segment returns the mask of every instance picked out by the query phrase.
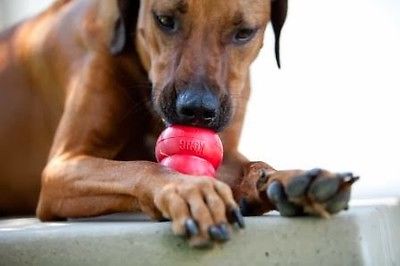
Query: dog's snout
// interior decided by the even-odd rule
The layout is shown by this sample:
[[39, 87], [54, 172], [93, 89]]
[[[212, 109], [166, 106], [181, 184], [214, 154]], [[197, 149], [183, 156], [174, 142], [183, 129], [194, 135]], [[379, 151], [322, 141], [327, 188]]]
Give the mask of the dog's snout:
[[218, 132], [222, 131], [228, 124], [232, 117], [232, 104], [229, 94], [224, 90], [217, 87], [210, 87], [205, 85], [191, 86], [166, 86], [158, 98], [156, 108], [159, 112], [162, 118], [167, 125], [176, 124], [208, 128]]
[[198, 126], [206, 127], [210, 127], [217, 118], [220, 107], [219, 99], [210, 89], [204, 89], [190, 88], [181, 91], [177, 96], [176, 105], [176, 112], [180, 123]]

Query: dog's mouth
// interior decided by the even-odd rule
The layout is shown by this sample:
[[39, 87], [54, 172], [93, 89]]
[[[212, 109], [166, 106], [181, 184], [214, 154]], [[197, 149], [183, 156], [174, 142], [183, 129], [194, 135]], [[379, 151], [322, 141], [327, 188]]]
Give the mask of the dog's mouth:
[[228, 94], [218, 95], [214, 92], [210, 90], [200, 90], [197, 88], [191, 88], [178, 91], [172, 87], [168, 88], [165, 88], [160, 95], [154, 102], [156, 109], [162, 120], [167, 126], [178, 124], [183, 125], [206, 128], [219, 132], [228, 126], [232, 116], [232, 106], [230, 97]]

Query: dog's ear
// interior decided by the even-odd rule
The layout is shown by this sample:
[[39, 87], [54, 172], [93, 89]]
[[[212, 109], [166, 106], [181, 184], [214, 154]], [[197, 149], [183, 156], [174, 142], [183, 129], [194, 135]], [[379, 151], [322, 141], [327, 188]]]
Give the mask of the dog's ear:
[[280, 39], [281, 31], [284, 25], [286, 19], [288, 6], [288, 0], [272, 0], [271, 5], [271, 21], [275, 36], [275, 54], [277, 62], [279, 68], [281, 67], [280, 56]]
[[119, 16], [115, 24], [114, 29], [113, 36], [110, 45], [110, 51], [112, 55], [118, 55], [126, 51], [131, 45], [133, 41], [133, 31], [135, 30], [140, 7], [140, 0], [117, 0], [117, 3], [119, 12]]

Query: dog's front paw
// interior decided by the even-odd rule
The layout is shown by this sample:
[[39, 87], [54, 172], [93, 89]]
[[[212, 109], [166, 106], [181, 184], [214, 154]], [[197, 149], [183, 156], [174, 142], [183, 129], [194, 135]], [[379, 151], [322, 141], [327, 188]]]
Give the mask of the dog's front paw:
[[165, 218], [172, 220], [172, 226], [173, 232], [177, 235], [186, 236], [189, 240], [190, 245], [196, 247], [209, 247], [214, 241], [223, 242], [230, 239], [231, 229], [231, 224], [236, 223], [242, 228], [244, 227], [244, 220], [236, 203], [233, 198], [231, 190], [225, 183], [206, 177], [200, 177], [186, 176], [181, 181], [169, 184], [159, 191], [155, 197], [155, 205], [161, 212]]
[[296, 216], [308, 214], [326, 217], [348, 208], [352, 184], [359, 179], [350, 173], [337, 174], [331, 173], [325, 170], [315, 169], [308, 171], [295, 170], [289, 171], [277, 171], [273, 169], [268, 165], [262, 162], [253, 162], [244, 167], [244, 175], [239, 183], [234, 189], [235, 198], [239, 202], [242, 213], [246, 216], [259, 215], [274, 209], [278, 210], [282, 216]]
[[348, 203], [350, 199], [351, 189], [352, 184], [358, 180], [359, 178], [350, 173], [334, 174], [322, 169], [314, 169], [309, 171], [302, 171], [298, 170], [290, 171], [279, 171], [271, 173], [262, 181], [258, 183], [258, 190], [266, 195], [270, 202], [274, 204], [282, 216], [297, 216], [307, 214], [315, 215], [327, 218], [332, 214], [335, 214], [348, 208]]

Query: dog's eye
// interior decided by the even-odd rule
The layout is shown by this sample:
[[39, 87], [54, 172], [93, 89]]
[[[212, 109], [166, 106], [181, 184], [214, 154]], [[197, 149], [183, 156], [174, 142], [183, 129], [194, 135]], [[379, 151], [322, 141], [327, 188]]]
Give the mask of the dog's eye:
[[256, 32], [256, 29], [244, 28], [243, 29], [239, 29], [234, 36], [234, 40], [233, 38], [234, 43], [241, 44], [242, 44], [246, 43], [252, 39]]
[[177, 24], [175, 19], [173, 16], [159, 15], [155, 15], [155, 19], [156, 19], [158, 25], [164, 30], [168, 32], [173, 32], [175, 31], [177, 27], [176, 26]]

